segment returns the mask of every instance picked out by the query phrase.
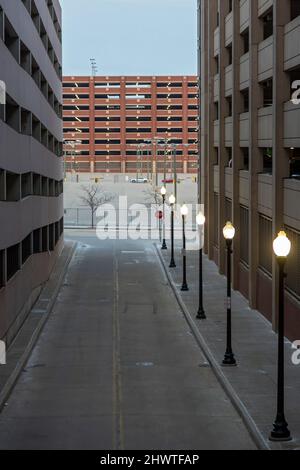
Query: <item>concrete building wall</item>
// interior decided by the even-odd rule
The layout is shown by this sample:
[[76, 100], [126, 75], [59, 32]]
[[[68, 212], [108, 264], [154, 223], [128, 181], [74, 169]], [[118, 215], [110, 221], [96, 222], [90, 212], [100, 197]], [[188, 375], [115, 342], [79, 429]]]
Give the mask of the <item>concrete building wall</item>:
[[[147, 163], [163, 174], [164, 158], [164, 148], [155, 149], [150, 145], [143, 148], [143, 153], [139, 161], [137, 156], [138, 144], [157, 137], [167, 140], [169, 144], [177, 143], [177, 168], [179, 173], [198, 173], [198, 140], [199, 136], [198, 107], [198, 83], [196, 77], [135, 77], [84, 77], [80, 77], [64, 77], [64, 139], [69, 143], [65, 145], [66, 169], [80, 172], [137, 173], [137, 167], [146, 171]], [[170, 154], [167, 169], [171, 172], [172, 163]]]
[[63, 216], [62, 108], [61, 66], [62, 62], [61, 39], [61, 10], [58, 0], [0, 0], [0, 80], [4, 82], [6, 87], [6, 104], [0, 106], [0, 221], [1, 225], [0, 244], [0, 338], [10, 343], [37, 297], [43, 284], [48, 278], [55, 262], [62, 248]]
[[201, 148], [206, 157], [202, 162], [202, 187], [207, 219], [205, 248], [210, 258], [218, 263], [220, 272], [224, 274], [224, 242], [221, 230], [229, 217], [237, 228], [233, 260], [234, 288], [240, 290], [249, 300], [251, 307], [259, 309], [276, 326], [278, 272], [272, 249], [272, 242], [279, 230], [285, 228], [294, 246], [287, 264], [286, 296], [287, 314], [287, 334], [292, 338], [298, 339], [300, 335], [300, 256], [299, 206], [300, 202], [300, 130], [299, 119], [300, 105], [291, 101], [295, 81], [300, 80], [300, 2], [295, 0], [199, 0], [198, 7], [201, 32], [199, 57], [202, 63], [200, 81], [202, 99], [201, 114]]

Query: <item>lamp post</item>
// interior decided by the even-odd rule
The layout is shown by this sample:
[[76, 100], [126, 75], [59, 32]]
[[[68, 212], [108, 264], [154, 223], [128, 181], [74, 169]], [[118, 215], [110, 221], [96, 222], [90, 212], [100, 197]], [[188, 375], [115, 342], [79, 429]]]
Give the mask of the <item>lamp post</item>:
[[167, 191], [164, 185], [161, 189], [161, 193], [163, 201], [163, 241], [161, 249], [163, 250], [167, 250], [166, 238], [165, 229], [165, 200]]
[[182, 252], [183, 256], [183, 280], [182, 284], [181, 291], [189, 291], [188, 284], [187, 285], [186, 266], [186, 244], [185, 225], [185, 220], [188, 214], [188, 207], [184, 204], [181, 208], [182, 221], [183, 241], [183, 248]]
[[273, 244], [273, 249], [276, 256], [279, 268], [279, 292], [278, 315], [278, 372], [277, 395], [277, 414], [270, 437], [270, 441], [287, 441], [291, 440], [291, 437], [285, 417], [284, 408], [284, 283], [285, 276], [284, 269], [286, 261], [291, 249], [291, 243], [284, 231], [281, 231], [278, 235]]
[[174, 206], [176, 202], [176, 199], [174, 195], [172, 195], [169, 197], [169, 201], [171, 208], [171, 259], [169, 267], [172, 268], [176, 268], [176, 265], [174, 255]]
[[199, 303], [198, 312], [196, 318], [200, 320], [202, 320], [206, 319], [206, 315], [204, 310], [203, 301], [203, 237], [202, 239], [204, 225], [206, 220], [205, 217], [202, 212], [199, 212], [199, 213], [196, 218], [197, 224], [199, 228], [199, 236], [200, 234], [199, 241], [199, 295]]
[[223, 366], [236, 366], [236, 361], [232, 349], [232, 338], [231, 315], [231, 264], [232, 244], [235, 234], [235, 229], [231, 222], [227, 222], [227, 223], [223, 230], [223, 234], [226, 241], [227, 249], [227, 345], [225, 354], [223, 362]]

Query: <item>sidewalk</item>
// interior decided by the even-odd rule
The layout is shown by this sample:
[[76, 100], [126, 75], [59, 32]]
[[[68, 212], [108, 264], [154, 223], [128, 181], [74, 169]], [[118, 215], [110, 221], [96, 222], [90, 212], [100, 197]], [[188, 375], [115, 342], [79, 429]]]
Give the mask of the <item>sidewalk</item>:
[[1, 365], [0, 370], [0, 410], [6, 405], [6, 401], [14, 386], [48, 318], [54, 304], [76, 246], [74, 242], [66, 242], [62, 252], [56, 263], [49, 279], [45, 284], [37, 301], [30, 312], [16, 337], [10, 346], [7, 352], [6, 365]]
[[181, 246], [176, 246], [176, 269], [169, 269], [170, 251], [161, 251], [158, 245], [159, 254], [178, 300], [182, 300], [182, 306], [188, 320], [192, 318], [195, 329], [195, 335], [199, 337], [207, 357], [215, 364], [218, 377], [230, 394], [233, 401], [249, 427], [257, 427], [256, 434], [261, 437], [267, 447], [271, 449], [300, 450], [300, 408], [299, 404], [300, 384], [300, 366], [293, 365], [291, 359], [293, 350], [290, 342], [286, 340], [286, 416], [293, 439], [290, 443], [271, 443], [268, 439], [276, 413], [277, 353], [277, 335], [273, 332], [270, 324], [259, 312], [250, 309], [246, 300], [239, 292], [233, 292], [233, 308], [232, 317], [233, 339], [233, 350], [239, 366], [231, 369], [219, 367], [223, 359], [225, 351], [226, 323], [225, 299], [226, 295], [226, 278], [220, 275], [215, 264], [204, 257], [204, 305], [207, 317], [205, 321], [195, 320], [198, 307], [198, 252], [187, 252], [187, 275], [190, 291], [184, 294], [180, 291], [182, 279], [182, 259], [180, 251]]

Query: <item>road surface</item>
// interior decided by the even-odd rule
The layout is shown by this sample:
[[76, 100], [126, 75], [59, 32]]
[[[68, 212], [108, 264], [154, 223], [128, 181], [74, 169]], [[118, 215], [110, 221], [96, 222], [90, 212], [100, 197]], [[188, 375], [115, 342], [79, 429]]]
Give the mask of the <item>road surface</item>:
[[90, 231], [69, 231], [65, 236], [77, 241], [78, 245], [51, 315], [0, 417], [0, 449], [115, 449], [119, 450], [138, 449], [150, 450], [209, 449], [256, 449], [251, 438], [199, 349], [193, 337], [162, 272], [154, 247], [150, 241], [98, 241]]

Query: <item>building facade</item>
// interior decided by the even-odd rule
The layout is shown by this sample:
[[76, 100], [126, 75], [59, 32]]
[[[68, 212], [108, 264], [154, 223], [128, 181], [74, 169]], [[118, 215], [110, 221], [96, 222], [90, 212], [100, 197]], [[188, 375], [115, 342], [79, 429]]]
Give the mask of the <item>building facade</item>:
[[202, 200], [205, 204], [207, 220], [205, 248], [210, 258], [216, 261], [222, 274], [225, 270], [225, 249], [222, 229], [227, 220], [232, 220], [237, 230], [234, 245], [233, 265], [234, 271], [234, 288], [239, 290], [249, 299], [250, 307], [259, 309], [276, 326], [277, 320], [276, 315], [278, 299], [278, 272], [272, 249], [272, 243], [280, 229], [285, 229], [292, 243], [292, 251], [287, 263], [286, 296], [286, 335], [292, 339], [299, 339], [300, 332], [300, 101], [296, 97], [300, 98], [300, 1], [294, 0], [199, 0], [199, 73], [201, 77], [201, 190]]
[[[154, 171], [164, 172], [164, 149], [160, 145], [155, 148], [151, 145], [143, 146], [145, 142], [158, 137], [168, 142], [169, 146], [176, 143], [177, 151], [177, 172], [182, 173], [196, 173], [198, 165], [198, 85], [196, 77], [139, 77], [135, 76], [125, 77], [71, 77], [63, 78], [64, 96], [64, 132], [66, 163], [66, 171], [96, 173], [101, 172], [124, 173], [140, 172], [145, 173], [150, 161]], [[166, 170], [171, 171], [171, 162]]]
[[63, 214], [62, 118], [61, 53], [61, 9], [58, 0], [0, 0], [0, 77], [4, 99], [0, 107], [0, 219], [1, 223], [0, 244], [0, 338], [10, 344], [40, 292], [43, 284], [48, 278], [55, 262], [62, 248]]

